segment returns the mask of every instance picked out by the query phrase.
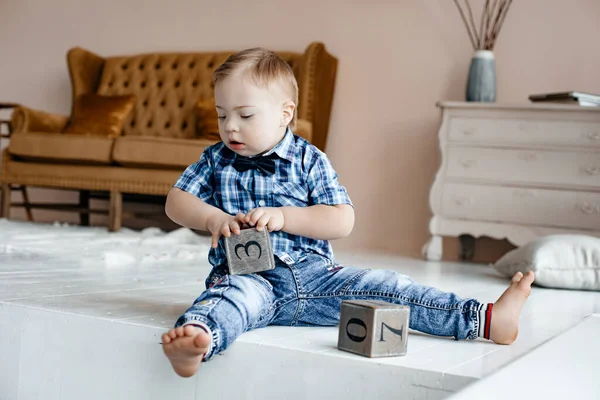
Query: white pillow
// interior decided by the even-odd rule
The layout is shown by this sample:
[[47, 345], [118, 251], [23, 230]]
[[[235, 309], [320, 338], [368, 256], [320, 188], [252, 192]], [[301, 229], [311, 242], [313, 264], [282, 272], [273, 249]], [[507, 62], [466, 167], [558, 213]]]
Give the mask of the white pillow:
[[515, 273], [519, 271], [523, 272], [534, 271], [535, 275], [535, 283], [541, 286], [556, 288], [595, 290], [600, 290], [600, 238], [585, 235], [565, 234], [563, 235], [552, 235], [541, 237], [519, 248], [512, 250], [499, 259], [494, 265], [497, 270], [510, 277]]

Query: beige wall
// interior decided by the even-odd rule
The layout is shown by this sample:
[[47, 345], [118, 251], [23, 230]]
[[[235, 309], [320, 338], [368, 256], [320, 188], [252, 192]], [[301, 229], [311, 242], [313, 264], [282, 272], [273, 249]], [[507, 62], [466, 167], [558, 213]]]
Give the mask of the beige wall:
[[[436, 136], [440, 115], [434, 105], [437, 100], [462, 100], [471, 51], [467, 36], [451, 0], [356, 0], [260, 1], [226, 0], [215, 1], [183, 0], [168, 2], [161, 0], [48, 1], [44, 0], [2, 0], [0, 6], [0, 100], [12, 100], [55, 112], [69, 112], [70, 90], [64, 57], [68, 47], [79, 45], [103, 55], [165, 50], [237, 49], [258, 45], [300, 51], [311, 41], [321, 40], [339, 60], [338, 80], [327, 151], [356, 206], [357, 216], [355, 229], [351, 237], [335, 243], [336, 248], [359, 248], [417, 256], [428, 236], [427, 226], [430, 215], [427, 197], [439, 160]], [[596, 0], [515, 0], [497, 45], [498, 102], [526, 102], [529, 93], [572, 89], [600, 93], [600, 3]], [[490, 258], [510, 247], [496, 243], [481, 259]], [[36, 191], [35, 197], [50, 200], [59, 196], [56, 192]], [[451, 258], [456, 246], [455, 240], [445, 240]]]

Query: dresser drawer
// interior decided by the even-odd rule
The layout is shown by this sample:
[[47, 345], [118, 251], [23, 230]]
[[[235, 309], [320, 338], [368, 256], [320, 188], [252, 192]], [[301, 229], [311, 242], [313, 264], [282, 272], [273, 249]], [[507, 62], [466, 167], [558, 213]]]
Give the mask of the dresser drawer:
[[451, 141], [502, 145], [519, 144], [550, 145], [590, 146], [600, 148], [600, 122], [568, 121], [537, 120], [527, 119], [476, 118], [453, 117], [449, 119], [448, 137]]
[[526, 183], [554, 185], [565, 185], [587, 187], [600, 189], [600, 151], [556, 151], [517, 149], [481, 148], [450, 146], [447, 153], [447, 166], [446, 175], [451, 178], [462, 178], [501, 182]]
[[441, 199], [441, 215], [448, 218], [491, 221], [521, 225], [529, 225], [596, 230], [600, 230], [600, 193], [537, 189], [478, 185], [451, 183], [444, 183]]

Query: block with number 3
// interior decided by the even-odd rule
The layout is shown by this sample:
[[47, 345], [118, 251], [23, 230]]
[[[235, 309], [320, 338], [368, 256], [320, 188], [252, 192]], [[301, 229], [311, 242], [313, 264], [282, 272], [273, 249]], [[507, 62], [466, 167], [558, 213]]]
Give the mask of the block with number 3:
[[381, 301], [367, 300], [347, 300], [342, 302], [341, 309], [338, 343], [338, 349], [358, 354], [367, 357], [378, 357], [401, 356], [406, 354], [410, 313], [409, 307]]
[[268, 230], [266, 228], [259, 232], [254, 228], [242, 229], [239, 235], [231, 235], [229, 238], [225, 237], [226, 256], [230, 274], [247, 274], [270, 270], [275, 268], [274, 258]]

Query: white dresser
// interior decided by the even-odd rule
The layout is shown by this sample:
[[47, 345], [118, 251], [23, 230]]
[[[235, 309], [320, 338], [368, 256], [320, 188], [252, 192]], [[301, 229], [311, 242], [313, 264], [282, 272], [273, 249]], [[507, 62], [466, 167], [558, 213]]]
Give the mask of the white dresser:
[[441, 236], [487, 236], [499, 239], [506, 238], [515, 245], [520, 246], [539, 236], [556, 233], [584, 233], [600, 237], [600, 108], [559, 105], [507, 105], [488, 103], [469, 103], [448, 102], [437, 104], [442, 110], [442, 122], [439, 132], [441, 164], [430, 193], [430, 204], [433, 214], [429, 227], [432, 237], [422, 250], [428, 260], [441, 260], [443, 250]]

